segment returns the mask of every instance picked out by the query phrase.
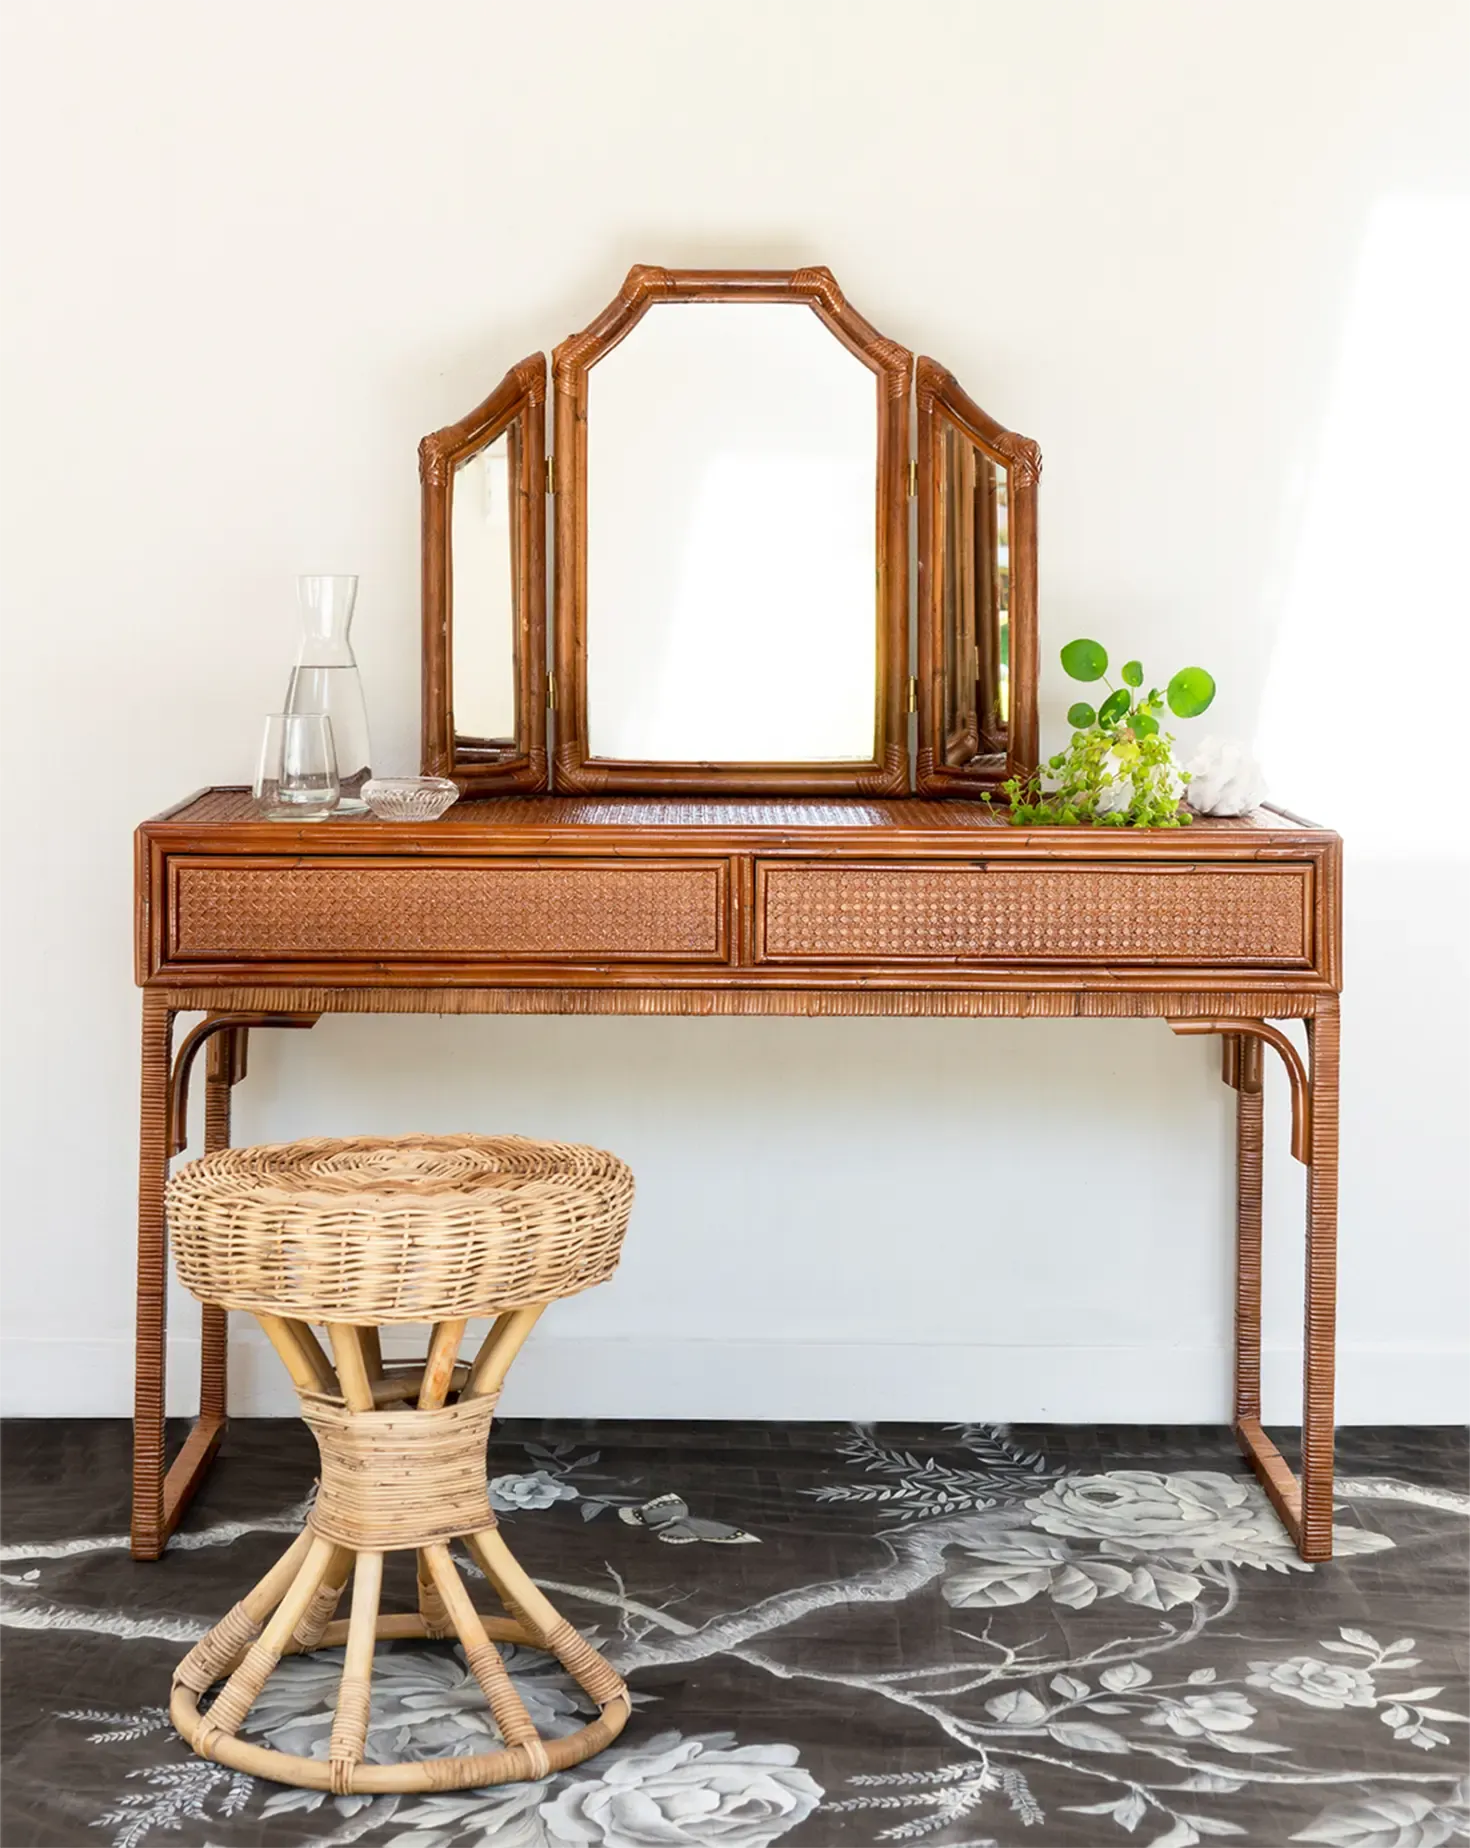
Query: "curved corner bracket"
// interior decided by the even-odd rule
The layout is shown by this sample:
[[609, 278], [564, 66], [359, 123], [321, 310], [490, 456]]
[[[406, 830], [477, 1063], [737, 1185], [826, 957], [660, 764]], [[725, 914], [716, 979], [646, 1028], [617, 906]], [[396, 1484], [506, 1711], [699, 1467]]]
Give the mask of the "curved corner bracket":
[[873, 797], [901, 796], [907, 791], [907, 750], [896, 742], [889, 742], [884, 751], [882, 768], [856, 778], [856, 788], [860, 794]]
[[571, 740], [564, 740], [557, 745], [554, 756], [556, 788], [575, 793], [596, 793], [606, 789], [608, 780], [605, 772], [594, 768], [590, 764], [579, 762]]
[[447, 455], [438, 433], [423, 437], [418, 450], [420, 479], [423, 484], [438, 487], [444, 486], [447, 479]]
[[546, 357], [540, 351], [523, 359], [508, 371], [489, 394], [462, 419], [423, 438], [419, 446], [420, 478], [428, 485], [441, 486], [446, 483], [451, 462], [501, 432], [526, 405], [537, 406], [545, 400]]
[[170, 1157], [180, 1154], [187, 1144], [187, 1118], [190, 1075], [197, 1055], [215, 1035], [237, 1028], [266, 1027], [309, 1029], [320, 1019], [319, 1013], [290, 1014], [254, 1012], [212, 1014], [190, 1032], [180, 1044], [170, 1073], [168, 1099], [168, 1153]]
[[630, 303], [640, 302], [648, 296], [671, 292], [674, 287], [673, 273], [663, 266], [635, 264], [630, 269], [619, 291], [620, 297]]
[[914, 376], [918, 408], [924, 412], [932, 411], [935, 402], [951, 388], [960, 389], [952, 373], [927, 355], [920, 355], [915, 362]]
[[601, 328], [595, 325], [560, 342], [553, 350], [552, 367], [555, 391], [564, 395], [576, 397], [581, 377], [588, 365], [588, 355], [599, 349], [602, 339]]
[[882, 368], [886, 379], [889, 397], [906, 398], [912, 373], [912, 354], [898, 343], [879, 336], [869, 341], [867, 350]]
[[933, 359], [921, 354], [915, 364], [916, 391], [920, 413], [932, 413], [937, 404], [977, 442], [1001, 458], [1011, 472], [1016, 485], [1036, 486], [1043, 468], [1039, 444], [1008, 429], [989, 414], [960, 385], [952, 372]]
[[834, 316], [839, 314], [848, 306], [832, 271], [825, 266], [806, 266], [791, 273], [790, 284], [794, 291], [815, 297]]
[[567, 337], [553, 349], [552, 363], [555, 391], [574, 398], [579, 396], [585, 376], [592, 364], [624, 338], [655, 299], [676, 294], [678, 285], [676, 275], [663, 267], [639, 264], [631, 267], [617, 295], [584, 329]]
[[1182, 1036], [1217, 1034], [1244, 1036], [1272, 1046], [1282, 1058], [1290, 1085], [1292, 1108], [1291, 1152], [1294, 1158], [1306, 1165], [1310, 1159], [1311, 1115], [1311, 1088], [1309, 1076], [1300, 1053], [1284, 1032], [1262, 1020], [1242, 1017], [1171, 1018], [1166, 1022], [1172, 1031]]
[[1008, 435], [1007, 442], [998, 445], [1010, 468], [1017, 485], [1036, 485], [1040, 478], [1042, 470], [1042, 456], [1038, 444], [1032, 439]]
[[546, 363], [544, 354], [538, 353], [520, 362], [514, 369], [513, 375], [530, 405], [535, 406], [544, 402], [546, 391]]

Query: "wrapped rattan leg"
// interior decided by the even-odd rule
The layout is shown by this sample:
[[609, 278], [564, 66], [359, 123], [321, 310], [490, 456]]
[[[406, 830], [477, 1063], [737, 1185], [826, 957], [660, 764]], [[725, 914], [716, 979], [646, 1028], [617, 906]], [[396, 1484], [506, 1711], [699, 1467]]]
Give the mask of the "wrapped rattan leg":
[[322, 1583], [312, 1597], [301, 1620], [293, 1632], [289, 1648], [305, 1652], [318, 1648], [328, 1625], [334, 1618], [353, 1563], [353, 1553], [349, 1548], [340, 1547]]
[[518, 1693], [511, 1682], [495, 1644], [490, 1640], [454, 1565], [447, 1546], [437, 1544], [424, 1548], [422, 1553], [465, 1648], [467, 1661], [482, 1689], [506, 1746], [524, 1750], [527, 1769], [516, 1774], [539, 1779], [551, 1769], [542, 1742]]
[[337, 1550], [331, 1543], [313, 1534], [305, 1562], [259, 1639], [252, 1644], [204, 1719], [191, 1743], [202, 1756], [211, 1757], [211, 1744], [220, 1735], [234, 1735], [281, 1657], [293, 1633], [334, 1560]]
[[216, 1681], [231, 1672], [260, 1633], [261, 1626], [297, 1577], [311, 1547], [312, 1536], [309, 1530], [302, 1532], [266, 1575], [185, 1656], [174, 1672], [173, 1685], [186, 1687], [201, 1694]]
[[329, 1749], [332, 1789], [338, 1795], [349, 1793], [352, 1770], [364, 1757], [369, 1722], [371, 1677], [383, 1570], [383, 1554], [366, 1551], [357, 1555], [347, 1642]]
[[[465, 1319], [440, 1320], [434, 1327], [417, 1397], [418, 1410], [436, 1410], [443, 1406], [455, 1372], [458, 1350], [466, 1325]], [[424, 1549], [417, 1556], [418, 1604], [429, 1636], [446, 1637], [455, 1634], [456, 1624], [441, 1592], [432, 1560]]]
[[611, 1666], [550, 1603], [517, 1562], [497, 1530], [491, 1527], [466, 1538], [467, 1546], [488, 1577], [510, 1614], [523, 1623], [548, 1651], [554, 1655], [601, 1709], [620, 1702], [627, 1711], [628, 1699], [625, 1683]]
[[455, 1634], [455, 1626], [441, 1595], [424, 1552], [420, 1551], [417, 1556], [417, 1581], [418, 1607], [425, 1626], [425, 1634], [432, 1638], [450, 1637]]

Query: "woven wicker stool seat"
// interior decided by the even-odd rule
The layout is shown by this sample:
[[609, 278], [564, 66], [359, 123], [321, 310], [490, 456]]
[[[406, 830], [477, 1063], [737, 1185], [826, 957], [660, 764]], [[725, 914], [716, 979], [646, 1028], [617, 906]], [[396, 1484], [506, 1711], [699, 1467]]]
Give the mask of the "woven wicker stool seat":
[[[622, 1161], [595, 1149], [514, 1138], [426, 1137], [326, 1140], [218, 1151], [180, 1169], [168, 1186], [169, 1225], [181, 1279], [201, 1300], [255, 1313], [289, 1370], [321, 1454], [320, 1486], [303, 1532], [272, 1569], [184, 1658], [175, 1673], [170, 1717], [196, 1753], [241, 1771], [338, 1794], [442, 1790], [540, 1778], [590, 1757], [619, 1734], [631, 1710], [624, 1682], [532, 1583], [502, 1540], [489, 1501], [484, 1453], [495, 1405], [508, 1368], [547, 1303], [604, 1281], [616, 1266], [632, 1201], [633, 1179]], [[495, 1752], [388, 1764], [365, 1762], [374, 1642], [383, 1638], [458, 1636], [504, 1743]], [[284, 1654], [346, 1644], [328, 1759], [304, 1758], [248, 1744], [236, 1735]], [[542, 1740], [502, 1662], [498, 1642], [513, 1642], [553, 1653], [599, 1709], [597, 1718], [567, 1736]], [[384, 1555], [402, 1549], [417, 1554], [418, 1612], [380, 1614]], [[427, 1360], [403, 1368], [383, 1365], [378, 1329], [404, 1321], [433, 1323]], [[499, 1597], [507, 1615], [487, 1618], [476, 1611], [448, 1547], [460, 1539]], [[457, 1359], [468, 1317], [495, 1318], [472, 1363]], [[334, 1617], [350, 1576], [350, 1618]], [[201, 1712], [200, 1697], [223, 1679], [215, 1701]], [[325, 1326], [330, 1352], [320, 1343], [312, 1325]]]

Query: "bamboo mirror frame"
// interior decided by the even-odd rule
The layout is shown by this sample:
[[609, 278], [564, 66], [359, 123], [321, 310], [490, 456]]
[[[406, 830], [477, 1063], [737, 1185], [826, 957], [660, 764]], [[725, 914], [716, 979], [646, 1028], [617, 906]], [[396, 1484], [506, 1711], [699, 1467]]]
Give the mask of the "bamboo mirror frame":
[[[962, 795], [982, 791], [1033, 768], [1038, 760], [1038, 682], [1036, 497], [1042, 459], [1037, 444], [1004, 428], [971, 399], [946, 368], [922, 355], [915, 366], [918, 446], [918, 743], [915, 787], [923, 795]], [[1004, 480], [1004, 521], [997, 536], [996, 482]]]
[[[455, 780], [469, 797], [521, 791], [689, 793], [898, 796], [910, 789], [910, 711], [918, 715], [913, 784], [922, 796], [974, 797], [1038, 762], [1037, 499], [1041, 452], [987, 414], [944, 367], [883, 337], [848, 304], [828, 269], [685, 271], [635, 265], [612, 303], [554, 351], [556, 456], [546, 459], [544, 354], [523, 359], [467, 417], [425, 438], [420, 446], [423, 519], [423, 770]], [[871, 754], [828, 761], [732, 761], [710, 757], [595, 756], [589, 744], [588, 675], [588, 377], [653, 308], [665, 303], [796, 304], [872, 375], [874, 422], [849, 404], [874, 467], [872, 653], [848, 664], [851, 729], [866, 727], [863, 675], [873, 666]], [[478, 527], [463, 562], [467, 597], [479, 587], [481, 634], [470, 636], [470, 611], [455, 612], [455, 475], [503, 438], [492, 553]], [[496, 685], [460, 688], [461, 712], [505, 714], [514, 678], [514, 722], [509, 735], [479, 736], [456, 728], [456, 623], [462, 636], [461, 680], [489, 659]], [[917, 497], [917, 675], [909, 675], [909, 500]], [[555, 524], [554, 676], [547, 673], [546, 562], [548, 512]], [[862, 537], [860, 569], [843, 553], [848, 637], [869, 633], [851, 590], [866, 567], [869, 539]], [[748, 659], [774, 683], [784, 666], [771, 645], [746, 639]], [[635, 417], [651, 386], [638, 382], [622, 411]], [[811, 675], [787, 670], [783, 690], [801, 692]], [[850, 499], [854, 535], [867, 524], [858, 494]], [[917, 456], [910, 460], [910, 384], [916, 419]], [[635, 563], [635, 599], [644, 585]]]
[[[462, 420], [423, 438], [419, 448], [423, 534], [423, 584], [422, 766], [425, 774], [453, 778], [467, 796], [544, 789], [547, 781], [546, 705], [545, 436], [546, 357], [536, 352], [511, 369], [486, 399]], [[514, 698], [514, 717], [508, 736], [491, 738], [459, 733], [456, 725], [454, 535], [456, 475], [504, 436], [507, 442], [507, 553], [503, 563], [511, 615], [500, 640], [507, 657], [504, 671]]]
[[[908, 532], [906, 471], [911, 354], [879, 333], [847, 303], [830, 272], [819, 267], [790, 271], [681, 271], [635, 265], [615, 300], [585, 329], [556, 347], [553, 358], [555, 401], [555, 527], [556, 785], [569, 791], [690, 791], [747, 793], [895, 795], [910, 787], [905, 700], [908, 668]], [[592, 753], [588, 689], [588, 412], [590, 374], [655, 306], [668, 303], [802, 304], [872, 373], [876, 432], [873, 726], [870, 755], [823, 762], [700, 761], [598, 757]], [[768, 674], [780, 675], [782, 662], [770, 660]]]

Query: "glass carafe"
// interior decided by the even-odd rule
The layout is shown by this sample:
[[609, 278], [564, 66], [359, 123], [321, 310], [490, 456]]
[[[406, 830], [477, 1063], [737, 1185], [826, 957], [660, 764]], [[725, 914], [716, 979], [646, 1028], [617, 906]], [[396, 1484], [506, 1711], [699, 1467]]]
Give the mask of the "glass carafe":
[[323, 713], [330, 718], [340, 780], [339, 811], [365, 814], [367, 807], [360, 790], [372, 773], [368, 724], [360, 674], [349, 638], [358, 580], [355, 575], [298, 576], [297, 587], [304, 631], [285, 702], [285, 711], [292, 714]]

